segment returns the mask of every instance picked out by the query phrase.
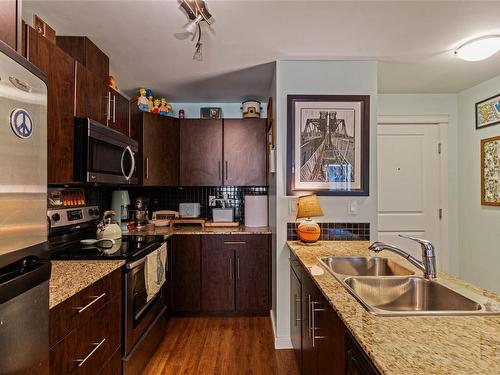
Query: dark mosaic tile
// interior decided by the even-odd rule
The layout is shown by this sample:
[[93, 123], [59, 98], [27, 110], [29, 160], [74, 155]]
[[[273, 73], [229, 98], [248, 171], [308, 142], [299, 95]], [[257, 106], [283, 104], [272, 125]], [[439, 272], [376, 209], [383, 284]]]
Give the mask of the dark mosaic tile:
[[[140, 196], [149, 198], [149, 212], [160, 210], [173, 210], [178, 211], [179, 203], [198, 202], [201, 204], [201, 216], [212, 219], [212, 212], [208, 200], [210, 195], [221, 197], [225, 193], [232, 202], [228, 205], [234, 209], [235, 220], [243, 222], [244, 218], [244, 195], [267, 195], [269, 189], [265, 186], [242, 187], [238, 186], [224, 186], [222, 187], [131, 187], [124, 189], [129, 191], [131, 202], [136, 198]], [[117, 188], [96, 186], [94, 187], [86, 187], [86, 198], [89, 204], [97, 204], [104, 210], [110, 208], [111, 204], [111, 192]]]

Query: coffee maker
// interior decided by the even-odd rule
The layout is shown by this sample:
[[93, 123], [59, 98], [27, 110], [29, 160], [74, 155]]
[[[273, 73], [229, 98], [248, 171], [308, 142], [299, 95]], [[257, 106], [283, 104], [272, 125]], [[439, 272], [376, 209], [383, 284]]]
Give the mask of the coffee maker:
[[129, 212], [130, 198], [127, 190], [123, 190], [112, 191], [112, 209], [116, 214], [115, 220], [120, 227], [123, 233], [128, 231], [127, 226], [129, 219]]
[[143, 197], [139, 197], [134, 200], [135, 208], [134, 218], [137, 225], [137, 229], [139, 230], [147, 226], [148, 222], [148, 214], [147, 203], [148, 199]]

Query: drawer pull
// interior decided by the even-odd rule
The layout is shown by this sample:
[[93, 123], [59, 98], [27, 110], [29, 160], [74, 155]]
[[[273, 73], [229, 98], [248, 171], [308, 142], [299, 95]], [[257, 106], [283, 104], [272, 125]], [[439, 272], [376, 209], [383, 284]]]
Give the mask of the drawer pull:
[[244, 241], [224, 241], [224, 244], [227, 245], [244, 245], [247, 243]]
[[75, 360], [75, 362], [78, 362], [78, 367], [79, 367], [83, 366], [88, 359], [103, 345], [106, 340], [106, 338], [104, 338], [98, 343], [94, 343], [90, 344], [95, 346], [89, 354], [84, 358]]
[[78, 307], [76, 308], [78, 313], [81, 313], [87, 309], [95, 303], [106, 295], [106, 293], [102, 293], [101, 295], [97, 296], [93, 296], [94, 298], [91, 302], [86, 305], [82, 307]]

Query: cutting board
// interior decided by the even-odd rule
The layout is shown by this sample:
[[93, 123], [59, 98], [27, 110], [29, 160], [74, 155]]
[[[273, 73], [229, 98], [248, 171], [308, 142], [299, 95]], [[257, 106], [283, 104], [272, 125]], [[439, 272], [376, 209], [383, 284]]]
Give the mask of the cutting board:
[[238, 222], [218, 222], [209, 221], [205, 222], [205, 224], [206, 227], [239, 227], [240, 223]]

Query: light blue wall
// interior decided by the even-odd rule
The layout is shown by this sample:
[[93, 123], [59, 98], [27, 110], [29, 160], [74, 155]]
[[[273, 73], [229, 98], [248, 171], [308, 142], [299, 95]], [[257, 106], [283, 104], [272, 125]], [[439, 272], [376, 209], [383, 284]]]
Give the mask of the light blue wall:
[[[353, 198], [345, 197], [320, 197], [320, 202], [325, 215], [320, 221], [355, 222], [371, 222], [371, 237], [375, 238], [377, 231], [376, 129], [377, 119], [377, 63], [370, 61], [278, 61], [276, 69], [276, 86], [277, 92], [276, 107], [277, 146], [276, 201], [277, 217], [276, 240], [276, 326], [275, 330], [277, 338], [285, 340], [290, 337], [289, 306], [289, 251], [286, 245], [287, 232], [286, 223], [295, 219], [289, 208], [295, 205], [295, 198], [286, 196], [286, 157], [287, 135], [287, 95], [292, 94], [370, 95], [370, 196]], [[358, 214], [354, 216], [347, 213], [347, 206], [350, 200], [355, 200], [358, 204]]]
[[458, 275], [459, 261], [458, 238], [458, 152], [458, 133], [457, 94], [379, 94], [379, 115], [449, 115], [447, 148], [448, 156], [448, 219], [449, 223], [448, 250], [449, 258], [444, 269], [454, 275]]
[[[234, 102], [232, 103], [170, 103], [173, 108], [173, 116], [178, 117], [178, 112], [180, 109], [184, 109], [186, 118], [200, 118], [200, 108], [205, 107], [218, 107], [222, 108], [222, 112], [223, 118], [242, 118], [241, 102]], [[267, 103], [262, 103], [261, 106], [262, 106], [261, 117], [264, 118], [267, 116], [266, 111], [267, 107]]]
[[500, 264], [500, 207], [484, 206], [480, 205], [480, 140], [500, 135], [500, 124], [477, 130], [475, 128], [475, 103], [500, 93], [500, 76], [459, 93], [458, 98], [458, 139], [459, 191], [459, 211], [460, 277], [484, 288], [500, 293], [500, 273], [498, 268]]

